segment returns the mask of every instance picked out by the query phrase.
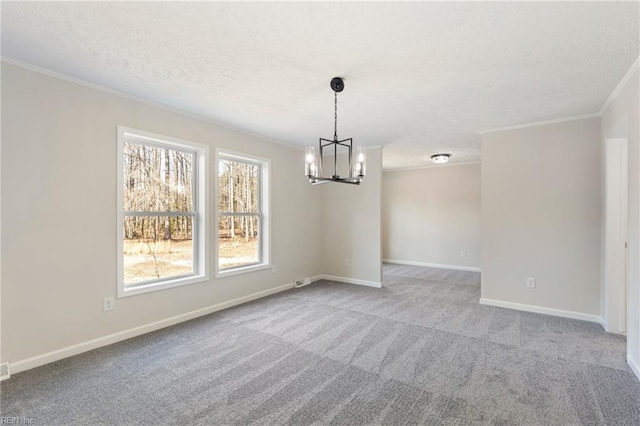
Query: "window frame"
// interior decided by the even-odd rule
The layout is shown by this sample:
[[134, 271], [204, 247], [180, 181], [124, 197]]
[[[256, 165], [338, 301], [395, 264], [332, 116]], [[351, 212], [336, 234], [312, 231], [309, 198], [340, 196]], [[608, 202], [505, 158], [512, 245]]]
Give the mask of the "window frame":
[[[222, 278], [271, 268], [271, 241], [270, 234], [271, 230], [270, 191], [271, 161], [268, 159], [234, 151], [221, 148], [216, 148], [215, 152], [214, 183], [215, 200], [214, 217], [214, 241], [216, 245], [214, 258], [215, 278]], [[220, 270], [219, 264], [220, 254], [219, 245], [219, 222], [221, 217], [257, 216], [255, 213], [236, 213], [232, 215], [221, 213], [219, 209], [220, 190], [219, 185], [219, 163], [221, 159], [251, 164], [259, 166], [259, 188], [258, 195], [259, 207], [258, 236], [259, 262]]]
[[[210, 227], [208, 210], [209, 206], [209, 176], [208, 172], [209, 160], [209, 149], [208, 145], [153, 133], [118, 125], [117, 130], [117, 278], [117, 297], [119, 298], [203, 282], [209, 280], [209, 238], [207, 238]], [[193, 237], [193, 274], [178, 276], [148, 281], [135, 285], [125, 287], [124, 276], [124, 219], [127, 215], [124, 209], [124, 146], [126, 140], [132, 140], [144, 145], [194, 153], [194, 160], [192, 166], [192, 195], [193, 215], [179, 212], [152, 212], [156, 216], [179, 215], [192, 217]]]

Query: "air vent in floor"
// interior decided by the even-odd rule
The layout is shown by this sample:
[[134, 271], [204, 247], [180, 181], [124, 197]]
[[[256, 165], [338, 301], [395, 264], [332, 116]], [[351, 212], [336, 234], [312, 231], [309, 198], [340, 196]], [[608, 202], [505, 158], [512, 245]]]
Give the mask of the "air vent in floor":
[[1, 363], [0, 366], [0, 381], [5, 380], [10, 378], [9, 363]]

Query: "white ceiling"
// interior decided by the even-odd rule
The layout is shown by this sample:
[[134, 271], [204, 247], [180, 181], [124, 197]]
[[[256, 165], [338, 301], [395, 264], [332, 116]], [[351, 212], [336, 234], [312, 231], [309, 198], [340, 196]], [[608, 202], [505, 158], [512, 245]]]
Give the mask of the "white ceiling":
[[318, 137], [333, 138], [333, 95], [328, 82], [335, 76], [345, 77], [345, 90], [339, 96], [339, 137], [353, 137], [356, 145], [384, 145], [384, 168], [412, 167], [429, 164], [428, 157], [435, 152], [451, 152], [452, 162], [471, 162], [480, 160], [479, 130], [593, 113], [597, 113], [639, 54], [639, 3], [596, 3], [574, 2], [511, 3], [507, 2], [433, 3], [289, 3], [151, 3], [82, 3], [2, 2], [2, 56], [17, 60], [217, 120], [235, 127], [301, 146], [316, 144]]

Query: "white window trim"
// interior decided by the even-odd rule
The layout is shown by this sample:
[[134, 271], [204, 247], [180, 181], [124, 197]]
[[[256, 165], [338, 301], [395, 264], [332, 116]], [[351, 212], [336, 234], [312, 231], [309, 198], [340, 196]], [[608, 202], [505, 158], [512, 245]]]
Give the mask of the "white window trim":
[[[209, 232], [210, 228], [209, 211], [210, 204], [209, 189], [209, 149], [208, 145], [156, 134], [119, 125], [117, 129], [117, 267], [117, 297], [120, 298], [192, 284], [209, 280]], [[124, 234], [123, 227], [124, 219], [123, 186], [124, 166], [123, 161], [125, 137], [131, 137], [152, 145], [157, 144], [164, 147], [168, 146], [183, 150], [187, 149], [197, 153], [197, 164], [194, 164], [197, 177], [195, 181], [195, 192], [197, 197], [195, 209], [198, 225], [197, 230], [197, 244], [194, 248], [194, 258], [195, 274], [182, 277], [174, 277], [125, 288], [124, 283], [124, 259], [123, 255], [124, 245], [123, 240]]]
[[[216, 245], [214, 261], [215, 278], [222, 278], [271, 268], [271, 212], [270, 208], [271, 168], [271, 161], [268, 159], [234, 151], [221, 148], [215, 148], [214, 187], [215, 200], [214, 217], [214, 240]], [[223, 270], [219, 270], [219, 250], [218, 246], [219, 238], [219, 163], [220, 157], [239, 161], [259, 163], [261, 172], [260, 180], [261, 184], [260, 192], [261, 212], [260, 234], [261, 242], [261, 261], [260, 263]]]

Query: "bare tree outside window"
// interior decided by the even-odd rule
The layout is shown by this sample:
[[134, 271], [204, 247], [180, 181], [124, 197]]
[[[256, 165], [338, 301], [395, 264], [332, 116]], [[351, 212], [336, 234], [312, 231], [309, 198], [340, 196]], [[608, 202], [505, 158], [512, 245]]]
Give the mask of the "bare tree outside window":
[[193, 239], [195, 223], [194, 194], [194, 175], [195, 153], [132, 140], [125, 140], [123, 162], [123, 194], [124, 218], [123, 225], [124, 287], [174, 277], [188, 276], [194, 273], [194, 248]]
[[218, 165], [218, 199], [219, 221], [218, 261], [219, 269], [223, 270], [261, 263], [260, 236], [261, 216], [260, 205], [260, 184], [261, 166], [254, 163], [221, 158]]

